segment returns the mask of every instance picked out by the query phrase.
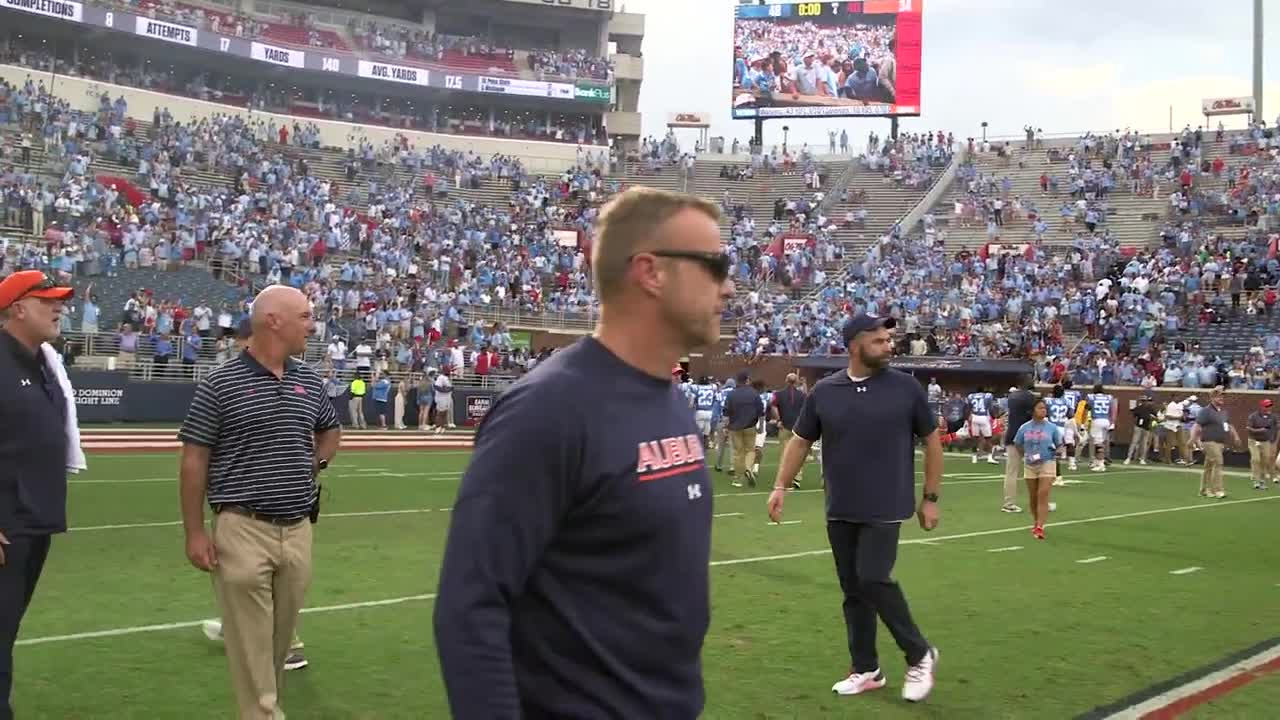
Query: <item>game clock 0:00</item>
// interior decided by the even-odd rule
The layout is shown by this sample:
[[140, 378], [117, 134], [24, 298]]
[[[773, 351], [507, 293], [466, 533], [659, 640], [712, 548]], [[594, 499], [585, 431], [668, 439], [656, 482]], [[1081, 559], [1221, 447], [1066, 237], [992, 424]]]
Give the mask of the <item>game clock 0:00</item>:
[[544, 5], [563, 7], [575, 7], [594, 10], [608, 11], [613, 9], [613, 0], [541, 0]]

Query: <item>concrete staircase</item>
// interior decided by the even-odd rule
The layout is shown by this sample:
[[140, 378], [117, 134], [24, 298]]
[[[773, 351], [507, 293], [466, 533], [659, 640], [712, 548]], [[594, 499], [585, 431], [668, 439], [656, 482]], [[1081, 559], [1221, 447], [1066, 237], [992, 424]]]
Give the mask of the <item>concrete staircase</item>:
[[[915, 189], [897, 186], [891, 179], [876, 171], [860, 168], [850, 177], [848, 185], [851, 199], [847, 205], [838, 203], [832, 208], [831, 217], [843, 220], [848, 210], [865, 207], [867, 211], [866, 222], [861, 226], [842, 226], [834, 236], [842, 244], [846, 257], [862, 258], [869, 247], [896, 222], [920, 202], [928, 194], [928, 189]], [[853, 199], [855, 192], [860, 190], [865, 193], [865, 203], [859, 203]], [[944, 168], [936, 168], [935, 178], [943, 172]]]
[[[1010, 200], [1018, 195], [1025, 201], [1034, 201], [1050, 228], [1044, 237], [1045, 244], [1069, 244], [1077, 231], [1083, 230], [1084, 226], [1078, 223], [1063, 230], [1059, 210], [1063, 201], [1071, 199], [1063, 186], [1056, 195], [1041, 195], [1039, 180], [1042, 173], [1058, 178], [1061, 186], [1066, 175], [1067, 165], [1065, 160], [1049, 161], [1047, 150], [1053, 145], [1048, 144], [1043, 148], [1027, 151], [1011, 144], [1008, 157], [1002, 158], [995, 153], [975, 153], [971, 158], [979, 174], [995, 177], [998, 182], [1007, 176], [1011, 181]], [[1160, 199], [1130, 195], [1127, 182], [1121, 180], [1107, 201], [1110, 209], [1106, 222], [1097, 227], [1109, 228], [1122, 246], [1145, 247], [1156, 237], [1167, 212], [1168, 203], [1163, 191]], [[976, 221], [968, 228], [960, 226], [954, 214], [954, 201], [966, 195], [967, 183], [958, 177], [956, 182], [932, 209], [939, 225], [948, 232], [946, 246], [949, 253], [964, 249], [977, 250], [988, 242], [985, 222]], [[1008, 222], [1002, 229], [1000, 240], [1007, 243], [1031, 242], [1034, 238], [1030, 222], [1020, 219]], [[1101, 161], [1094, 160], [1095, 167], [1100, 167]]]

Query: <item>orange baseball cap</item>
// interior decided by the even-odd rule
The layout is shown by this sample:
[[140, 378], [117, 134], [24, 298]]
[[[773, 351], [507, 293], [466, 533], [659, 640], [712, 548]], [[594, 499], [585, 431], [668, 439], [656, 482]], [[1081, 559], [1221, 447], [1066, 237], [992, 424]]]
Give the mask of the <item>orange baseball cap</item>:
[[43, 272], [31, 270], [13, 273], [0, 283], [0, 310], [6, 309], [19, 300], [28, 297], [33, 297], [46, 299], [67, 300], [74, 294], [74, 289], [69, 286], [59, 284]]

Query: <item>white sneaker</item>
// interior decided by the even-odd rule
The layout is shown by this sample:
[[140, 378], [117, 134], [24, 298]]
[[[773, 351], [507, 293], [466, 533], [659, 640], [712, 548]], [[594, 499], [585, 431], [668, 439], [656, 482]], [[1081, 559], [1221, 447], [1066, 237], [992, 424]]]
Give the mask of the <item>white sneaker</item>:
[[1021, 508], [1015, 504], [1010, 503], [1002, 506], [1001, 509], [1002, 512], [1011, 513], [1018, 513], [1023, 512]]
[[1065, 481], [1062, 477], [1058, 477], [1052, 482], [1052, 486], [1056, 487], [1060, 487], [1065, 486]]
[[1050, 501], [1048, 504], [1048, 508], [1049, 512], [1055, 512], [1057, 508], [1056, 502], [1054, 502]]
[[977, 464], [978, 460], [978, 459], [977, 455], [973, 455], [972, 457], [971, 455], [971, 464]]
[[881, 669], [866, 673], [852, 673], [832, 686], [832, 691], [840, 695], [854, 695], [884, 687], [887, 683]]
[[918, 702], [923, 700], [928, 696], [934, 685], [935, 675], [939, 654], [937, 649], [931, 647], [928, 652], [916, 665], [910, 666], [907, 670], [902, 691], [902, 698], [911, 702]]
[[202, 622], [201, 629], [208, 640], [215, 642], [223, 642], [222, 627], [220, 620], [207, 620]]
[[1131, 460], [1128, 458], [1126, 458], [1123, 463], [1125, 465], [1129, 465], [1131, 464]]

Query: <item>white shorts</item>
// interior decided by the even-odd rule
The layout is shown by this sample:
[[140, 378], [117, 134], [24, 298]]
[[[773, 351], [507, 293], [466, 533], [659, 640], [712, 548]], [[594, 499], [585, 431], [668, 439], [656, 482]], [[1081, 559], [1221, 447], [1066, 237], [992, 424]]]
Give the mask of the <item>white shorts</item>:
[[695, 420], [699, 433], [704, 436], [710, 435], [712, 428], [711, 418], [712, 414], [710, 410], [700, 410], [695, 412]]
[[1076, 425], [1074, 421], [1068, 420], [1063, 427], [1063, 445], [1076, 445]]
[[762, 449], [766, 446], [767, 433], [765, 432], [757, 432], [755, 439], [755, 449]]
[[442, 412], [449, 412], [452, 408], [452, 397], [442, 397], [437, 395], [435, 401], [435, 409], [437, 413]]
[[992, 438], [992, 419], [988, 416], [971, 416], [969, 424], [969, 433], [971, 437]]
[[1090, 438], [1094, 444], [1100, 445], [1106, 443], [1110, 427], [1110, 421], [1107, 419], [1093, 419], [1090, 424]]

